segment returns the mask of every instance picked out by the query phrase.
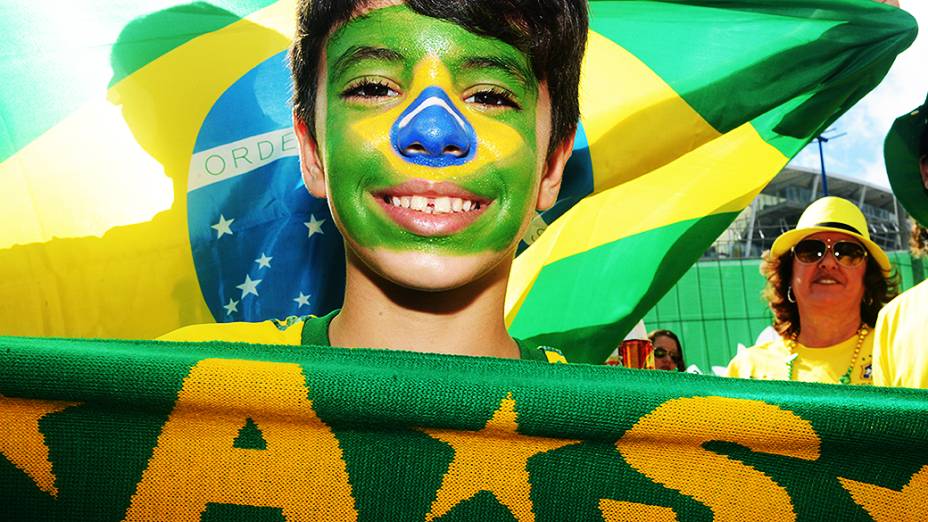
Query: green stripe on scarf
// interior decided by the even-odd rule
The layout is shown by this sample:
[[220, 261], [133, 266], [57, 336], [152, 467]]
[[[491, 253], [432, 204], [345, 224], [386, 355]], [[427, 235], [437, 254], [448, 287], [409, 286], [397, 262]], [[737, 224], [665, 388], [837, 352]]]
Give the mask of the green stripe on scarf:
[[[4, 516], [10, 520], [198, 520], [216, 518], [251, 520], [421, 520], [444, 515], [443, 520], [611, 520], [621, 511], [643, 519], [659, 513], [680, 520], [775, 520], [866, 519], [880, 514], [894, 520], [928, 510], [924, 481], [928, 476], [928, 395], [927, 391], [744, 380], [599, 366], [565, 365], [377, 350], [310, 347], [0, 338], [0, 479]], [[264, 442], [249, 448], [236, 447], [246, 437]], [[309, 486], [296, 490], [281, 476]]]

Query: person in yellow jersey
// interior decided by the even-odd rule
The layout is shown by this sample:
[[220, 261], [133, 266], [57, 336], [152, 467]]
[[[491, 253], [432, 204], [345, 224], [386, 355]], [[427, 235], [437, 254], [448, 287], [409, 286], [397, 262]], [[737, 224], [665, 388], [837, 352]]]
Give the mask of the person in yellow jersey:
[[765, 252], [761, 270], [768, 280], [764, 293], [774, 316], [774, 327], [780, 337], [740, 352], [728, 365], [727, 376], [758, 379], [850, 384], [870, 384], [873, 340], [872, 329], [880, 308], [896, 295], [898, 285], [889, 260], [884, 251], [870, 239], [867, 222], [861, 211], [849, 201], [835, 197], [825, 197], [816, 201], [803, 212], [795, 229], [785, 232], [776, 239], [770, 251]]
[[[874, 348], [874, 384], [880, 386], [928, 388], [928, 281], [923, 281], [889, 303], [880, 313], [876, 326]], [[917, 222], [922, 225], [928, 225], [928, 98], [925, 103], [918, 108], [896, 120], [885, 141], [884, 157], [891, 186], [898, 199]], [[917, 237], [912, 247], [918, 247], [919, 253], [922, 249]]]

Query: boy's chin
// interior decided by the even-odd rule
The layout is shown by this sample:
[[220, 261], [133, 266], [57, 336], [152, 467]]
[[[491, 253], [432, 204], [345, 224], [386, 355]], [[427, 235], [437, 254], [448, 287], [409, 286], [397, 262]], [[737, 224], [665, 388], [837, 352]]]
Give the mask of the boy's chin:
[[511, 254], [491, 251], [466, 255], [455, 255], [415, 252], [403, 252], [378, 248], [371, 250], [364, 249], [360, 254], [363, 262], [381, 277], [396, 285], [409, 289], [427, 292], [439, 292], [457, 289], [480, 280], [506, 259], [511, 258]]

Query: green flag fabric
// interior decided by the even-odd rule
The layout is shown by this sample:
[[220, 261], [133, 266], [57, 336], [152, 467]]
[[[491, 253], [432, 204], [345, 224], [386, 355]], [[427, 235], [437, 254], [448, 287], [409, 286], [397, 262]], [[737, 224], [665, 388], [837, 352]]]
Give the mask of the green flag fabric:
[[565, 365], [377, 350], [231, 344], [0, 338], [0, 496], [4, 520], [161, 521], [240, 520], [481, 520], [554, 521], [577, 520], [918, 520], [928, 512], [928, 391], [741, 380], [600, 366]]

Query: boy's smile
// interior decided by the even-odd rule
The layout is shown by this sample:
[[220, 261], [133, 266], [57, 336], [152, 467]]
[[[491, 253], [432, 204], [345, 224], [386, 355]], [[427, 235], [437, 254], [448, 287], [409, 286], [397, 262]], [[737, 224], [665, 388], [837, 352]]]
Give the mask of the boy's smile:
[[386, 215], [402, 228], [420, 236], [443, 236], [457, 233], [471, 224], [488, 208], [492, 200], [472, 193], [450, 182], [436, 182], [419, 179], [414, 179], [399, 185], [373, 193], [374, 197], [383, 208]]
[[408, 277], [416, 287], [438, 289], [454, 287], [480, 276], [511, 255], [538, 203], [539, 184], [544, 172], [550, 125], [550, 103], [545, 86], [536, 79], [526, 55], [502, 41], [474, 34], [455, 24], [418, 14], [403, 5], [376, 9], [350, 21], [333, 33], [324, 52], [316, 108], [317, 145], [304, 143], [304, 161], [315, 160], [324, 184], [310, 179], [307, 184], [316, 196], [325, 195], [350, 249], [375, 271], [401, 285]]

